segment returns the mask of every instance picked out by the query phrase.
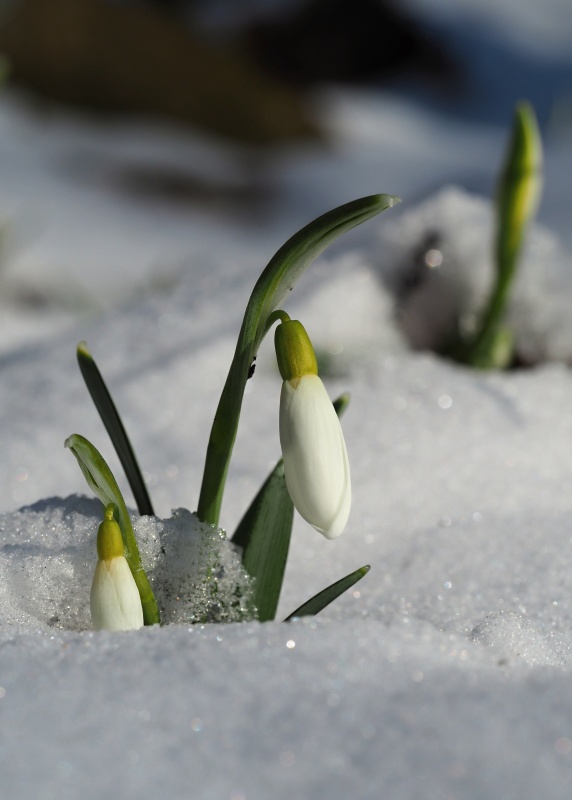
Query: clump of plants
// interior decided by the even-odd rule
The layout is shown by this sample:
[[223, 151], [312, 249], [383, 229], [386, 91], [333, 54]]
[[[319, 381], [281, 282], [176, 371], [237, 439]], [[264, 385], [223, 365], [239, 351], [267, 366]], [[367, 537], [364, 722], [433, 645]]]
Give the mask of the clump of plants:
[[[196, 517], [207, 526], [218, 527], [228, 469], [237, 432], [245, 388], [262, 342], [275, 324], [275, 353], [282, 380], [279, 423], [282, 456], [245, 512], [231, 539], [240, 550], [242, 563], [253, 583], [253, 605], [249, 612], [261, 621], [275, 619], [288, 553], [295, 507], [305, 520], [328, 539], [336, 539], [345, 529], [351, 506], [350, 466], [339, 418], [350, 400], [346, 394], [332, 403], [321, 380], [312, 344], [300, 320], [292, 320], [279, 306], [314, 259], [341, 234], [400, 202], [396, 197], [382, 194], [359, 199], [324, 214], [297, 233], [278, 251], [261, 274], [248, 301], [230, 369], [215, 414], [208, 445]], [[100, 452], [86, 438], [74, 433], [65, 443], [75, 456], [88, 484], [103, 504], [103, 519], [97, 535], [97, 561], [91, 592], [91, 618], [95, 629], [124, 630], [161, 623], [161, 611], [141, 558], [130, 515], [115, 478]], [[100, 372], [85, 343], [80, 343], [76, 352], [82, 375], [123, 467], [140, 515], [154, 515], [151, 499], [124, 426]], [[300, 606], [287, 619], [317, 613], [363, 577], [370, 570], [368, 565], [359, 567]], [[212, 582], [216, 590], [217, 571], [210, 568], [204, 579]]]
[[[278, 306], [313, 260], [337, 237], [400, 201], [392, 195], [376, 195], [350, 202], [323, 215], [298, 232], [278, 251], [261, 274], [248, 301], [230, 369], [215, 414], [208, 444], [196, 520], [218, 529], [227, 474], [237, 432], [246, 383], [253, 376], [256, 357], [265, 337], [275, 324], [275, 352], [282, 380], [279, 426], [282, 456], [245, 512], [230, 540], [241, 552], [242, 565], [253, 582], [252, 603], [244, 603], [250, 614], [262, 621], [275, 619], [286, 564], [295, 508], [305, 520], [328, 539], [336, 539], [346, 527], [351, 505], [350, 467], [339, 419], [350, 399], [346, 394], [332, 403], [320, 378], [313, 346], [300, 320], [293, 320]], [[523, 102], [516, 107], [511, 138], [497, 190], [494, 253], [495, 279], [486, 305], [470, 331], [458, 325], [442, 349], [443, 355], [479, 369], [508, 367], [514, 354], [513, 333], [504, 323], [506, 304], [513, 284], [526, 232], [536, 213], [541, 193], [542, 147], [534, 110]], [[143, 564], [127, 507], [114, 477], [99, 451], [85, 438], [75, 433], [66, 440], [88, 483], [103, 504], [103, 519], [97, 535], [98, 558], [91, 592], [91, 615], [94, 628], [122, 630], [161, 623], [161, 612]], [[151, 499], [121, 419], [98, 368], [85, 343], [79, 343], [77, 354], [82, 375], [122, 464], [140, 515], [154, 515]], [[362, 565], [300, 606], [288, 618], [317, 613], [363, 577], [370, 568]], [[216, 597], [217, 567], [209, 564], [205, 581], [212, 581]]]

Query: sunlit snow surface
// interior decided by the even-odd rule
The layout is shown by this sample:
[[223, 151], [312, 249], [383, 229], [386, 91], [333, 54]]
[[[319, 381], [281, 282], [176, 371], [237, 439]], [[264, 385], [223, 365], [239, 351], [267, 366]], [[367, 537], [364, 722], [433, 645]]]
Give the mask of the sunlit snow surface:
[[[160, 516], [169, 517], [169, 505], [195, 504], [209, 422], [231, 353], [240, 311], [220, 320], [220, 310], [237, 292], [231, 279], [198, 297], [192, 282], [75, 330], [4, 358], [0, 390], [5, 438], [1, 494], [6, 510], [31, 502], [33, 507], [2, 516], [2, 627], [0, 650], [0, 784], [10, 798], [98, 798], [112, 792], [118, 797], [269, 798], [416, 798], [426, 796], [462, 798], [568, 798], [572, 773], [572, 690], [571, 503], [572, 380], [566, 367], [557, 364], [501, 375], [481, 375], [406, 349], [393, 325], [390, 304], [368, 250], [327, 258], [291, 298], [290, 311], [303, 318], [319, 349], [330, 354], [330, 393], [350, 389], [353, 399], [344, 421], [355, 495], [348, 530], [331, 543], [297, 520], [279, 618], [329, 583], [365, 562], [373, 567], [363, 581], [316, 619], [294, 623], [178, 624], [126, 634], [59, 631], [85, 627], [99, 505], [91, 499], [53, 497], [87, 491], [63, 440], [73, 429], [93, 439], [120, 474], [106, 437], [77, 375], [73, 343], [86, 334], [136, 443]], [[231, 531], [278, 454], [277, 422], [279, 383], [266, 345], [249, 388], [222, 518]], [[331, 337], [337, 315], [344, 335], [343, 350]], [[343, 308], [363, 308], [350, 331]]]
[[[488, 375], [459, 368], [425, 352], [455, 315], [470, 323], [491, 279], [491, 194], [506, 139], [506, 128], [445, 118], [397, 97], [334, 91], [320, 100], [335, 135], [331, 151], [281, 155], [267, 173], [211, 145], [156, 126], [97, 123], [31, 110], [8, 93], [1, 98], [2, 181], [0, 187], [2, 238], [0, 385], [0, 795], [8, 800], [188, 799], [197, 800], [561, 800], [569, 800], [572, 789], [572, 428], [570, 228], [570, 153], [565, 126], [547, 142], [546, 192], [538, 225], [530, 238], [509, 312], [521, 358], [531, 369]], [[251, 287], [268, 258], [300, 225], [341, 202], [376, 191], [400, 193], [406, 202], [344, 239], [315, 265], [291, 295], [287, 311], [302, 320], [317, 348], [324, 380], [332, 397], [348, 389], [353, 399], [342, 421], [352, 469], [354, 503], [346, 533], [331, 543], [300, 520], [296, 521], [278, 620], [319, 590], [360, 565], [372, 565], [366, 578], [317, 617], [292, 623], [202, 623], [201, 619], [238, 619], [248, 605], [248, 587], [236, 554], [216, 531], [202, 529], [184, 508], [196, 508], [208, 433]], [[88, 603], [101, 505], [92, 498], [64, 441], [74, 431], [88, 437], [104, 454], [132, 505], [126, 482], [76, 368], [74, 349], [86, 338], [119, 406], [144, 471], [158, 518], [134, 520], [144, 559], [169, 625], [122, 634], [89, 631]], [[247, 393], [220, 521], [230, 534], [278, 456], [278, 378], [269, 341], [262, 348]], [[194, 198], [181, 201], [133, 190], [133, 182], [167, 170], [182, 176], [192, 190], [204, 180], [223, 205]], [[550, 24], [544, 23], [533, 50], [566, 52], [567, 28]], [[511, 33], [515, 46], [527, 42], [540, 8], [529, 2]], [[486, 3], [486, 25], [510, 12], [509, 3]], [[445, 1], [434, 5], [436, 20], [458, 12]], [[568, 21], [566, 1], [549, 5]]]

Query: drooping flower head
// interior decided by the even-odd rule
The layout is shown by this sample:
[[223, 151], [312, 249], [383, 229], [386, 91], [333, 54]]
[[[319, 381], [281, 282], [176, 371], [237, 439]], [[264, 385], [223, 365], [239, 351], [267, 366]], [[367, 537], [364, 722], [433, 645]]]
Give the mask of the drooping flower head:
[[137, 629], [143, 626], [143, 613], [139, 591], [125, 557], [120, 527], [114, 517], [114, 508], [112, 503], [106, 507], [104, 520], [99, 527], [97, 539], [98, 562], [96, 566], [90, 597], [92, 625], [95, 630], [121, 631]]
[[351, 488], [349, 464], [344, 440], [338, 417], [318, 373], [316, 357], [309, 338], [301, 322], [287, 318], [276, 327], [275, 342], [278, 365], [283, 381], [280, 403], [279, 427], [286, 483], [291, 498], [300, 515], [327, 538], [334, 539], [343, 532], [349, 515], [351, 503]]

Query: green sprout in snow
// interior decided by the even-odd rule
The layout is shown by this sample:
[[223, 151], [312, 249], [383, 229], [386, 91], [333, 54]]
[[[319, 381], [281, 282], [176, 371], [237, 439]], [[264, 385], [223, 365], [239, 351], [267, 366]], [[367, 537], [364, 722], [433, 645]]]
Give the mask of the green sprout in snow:
[[535, 216], [540, 200], [542, 185], [542, 143], [534, 111], [528, 103], [522, 102], [515, 109], [512, 133], [497, 189], [496, 204], [496, 227], [494, 243], [495, 280], [486, 305], [480, 317], [476, 330], [471, 334], [459, 334], [445, 347], [445, 354], [460, 362], [480, 369], [505, 368], [512, 363], [514, 352], [514, 338], [512, 330], [505, 325], [504, 320], [507, 302], [513, 285], [526, 233]]

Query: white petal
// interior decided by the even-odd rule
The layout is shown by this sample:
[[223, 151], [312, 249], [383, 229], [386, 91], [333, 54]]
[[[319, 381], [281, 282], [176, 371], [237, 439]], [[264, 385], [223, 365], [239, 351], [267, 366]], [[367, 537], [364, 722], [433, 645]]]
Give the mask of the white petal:
[[344, 439], [339, 421], [330, 399], [320, 378], [315, 375], [304, 375], [295, 390], [287, 380], [283, 384], [280, 405], [280, 437], [284, 461], [286, 482], [292, 500], [299, 513], [320, 532], [331, 539], [341, 535], [349, 516], [351, 501], [351, 487], [349, 465]]
[[137, 629], [143, 626], [143, 614], [139, 592], [127, 562], [123, 555], [107, 561], [99, 560], [97, 564], [91, 590], [90, 600], [92, 623], [94, 629], [116, 631]]

